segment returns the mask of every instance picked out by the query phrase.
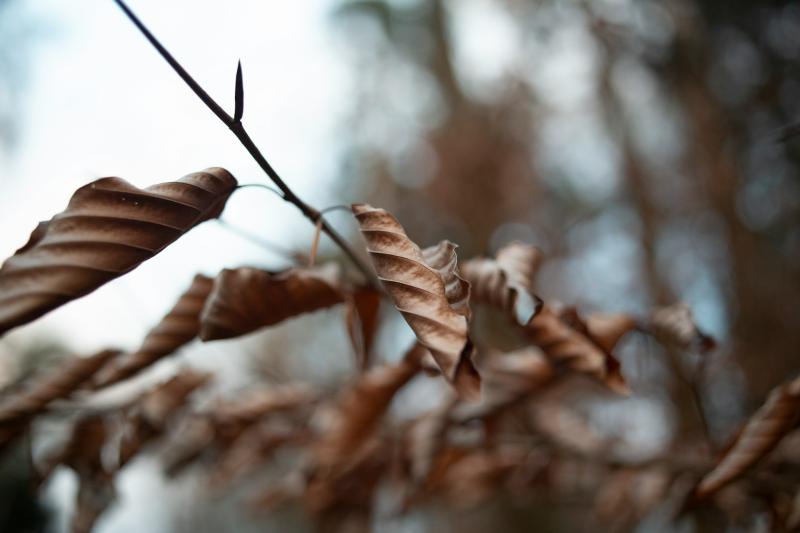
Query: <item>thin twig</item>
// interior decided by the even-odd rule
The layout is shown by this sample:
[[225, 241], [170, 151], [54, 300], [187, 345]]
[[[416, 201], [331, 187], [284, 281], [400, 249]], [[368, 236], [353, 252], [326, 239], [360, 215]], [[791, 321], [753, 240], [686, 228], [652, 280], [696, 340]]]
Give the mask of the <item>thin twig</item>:
[[322, 224], [324, 219], [323, 219], [322, 215], [315, 226], [315, 230], [310, 251], [308, 263], [309, 268], [314, 266], [317, 254]]
[[266, 240], [260, 237], [235, 226], [223, 219], [216, 219], [217, 223], [223, 228], [240, 237], [268, 251], [279, 255], [292, 262], [297, 262], [299, 254], [289, 249], [272, 242]]
[[351, 209], [348, 205], [339, 204], [337, 205], [328, 206], [320, 211], [320, 214], [323, 215], [331, 211], [337, 210], [341, 210], [345, 211], [349, 213], [352, 213]]
[[260, 183], [247, 183], [245, 184], [241, 184], [236, 187], [236, 190], [247, 188], [257, 188], [266, 190], [271, 192], [283, 200], [284, 198], [283, 194], [279, 190], [272, 187], [268, 185]]
[[[114, 0], [126, 15], [164, 59], [190, 88], [206, 105], [234, 134], [272, 181], [282, 193], [284, 200], [296, 206], [312, 223], [316, 224], [320, 219], [319, 211], [302, 201], [289, 187], [272, 167], [252, 140], [244, 128], [240, 119], [236, 120], [225, 112], [213, 99], [188, 73], [128, 7], [123, 0]], [[321, 228], [344, 252], [365, 277], [368, 283], [374, 287], [378, 287], [371, 270], [355, 253], [338, 233], [327, 222], [323, 221]]]

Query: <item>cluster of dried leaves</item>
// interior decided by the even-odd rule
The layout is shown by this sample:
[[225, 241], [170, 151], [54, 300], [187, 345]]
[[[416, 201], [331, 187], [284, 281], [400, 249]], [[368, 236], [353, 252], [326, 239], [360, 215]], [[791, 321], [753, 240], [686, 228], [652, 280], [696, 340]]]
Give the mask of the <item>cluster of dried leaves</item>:
[[[536, 247], [512, 242], [491, 257], [473, 258], [458, 265], [455, 245], [447, 241], [421, 249], [390, 213], [364, 204], [351, 208], [385, 294], [345, 277], [335, 265], [298, 267], [276, 273], [249, 267], [222, 270], [214, 279], [198, 274], [175, 305], [133, 353], [106, 351], [90, 357], [76, 357], [5, 392], [0, 400], [0, 445], [4, 446], [25, 433], [36, 416], [45, 416], [67, 398], [79, 398], [73, 433], [61, 449], [36, 467], [43, 482], [58, 464], [71, 468], [80, 480], [73, 531], [89, 531], [114, 498], [114, 475], [152, 443], [159, 441], [165, 473], [176, 477], [190, 467], [206, 469], [210, 491], [225, 490], [269, 466], [278, 451], [293, 450], [292, 462], [265, 478], [246, 504], [257, 511], [297, 500], [325, 525], [369, 525], [379, 488], [392, 494], [396, 512], [432, 503], [471, 507], [501, 493], [517, 499], [550, 498], [573, 493], [592, 493], [597, 518], [610, 528], [628, 528], [665, 501], [673, 501], [675, 516], [711, 507], [736, 506], [736, 495], [749, 495], [771, 507], [780, 523], [789, 528], [798, 518], [796, 488], [798, 461], [788, 453], [771, 453], [797, 426], [800, 409], [800, 377], [779, 386], [717, 457], [688, 453], [635, 462], [619, 460], [557, 393], [576, 382], [594, 382], [616, 394], [631, 394], [614, 351], [622, 336], [635, 331], [653, 337], [670, 349], [706, 353], [715, 343], [695, 326], [690, 309], [680, 304], [654, 311], [649, 317], [598, 313], [582, 316], [576, 309], [537, 297], [534, 280], [543, 256]], [[27, 243], [0, 267], [0, 334], [24, 324], [135, 268], [199, 223], [219, 216], [237, 181], [224, 169], [215, 168], [141, 190], [117, 178], [102, 178], [76, 191], [66, 210], [38, 226]], [[334, 396], [303, 383], [268, 385], [199, 406], [191, 397], [214, 377], [187, 369], [124, 404], [101, 410], [80, 408], [81, 399], [132, 377], [197, 338], [205, 342], [241, 336], [297, 316], [342, 304], [359, 374]], [[437, 408], [401, 421], [388, 413], [399, 392], [422, 373], [446, 381], [451, 392]], [[398, 362], [371, 356], [383, 301], [395, 305], [417, 339]], [[472, 308], [479, 304], [505, 317], [518, 344], [515, 350], [502, 352], [473, 339]]]

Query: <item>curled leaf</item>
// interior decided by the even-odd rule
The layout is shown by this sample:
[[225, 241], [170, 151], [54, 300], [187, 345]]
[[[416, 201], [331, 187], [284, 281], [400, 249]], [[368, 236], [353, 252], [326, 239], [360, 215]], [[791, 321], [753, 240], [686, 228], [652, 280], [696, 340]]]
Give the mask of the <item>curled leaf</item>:
[[305, 405], [310, 404], [316, 400], [318, 395], [314, 389], [307, 384], [297, 383], [288, 384], [251, 391], [236, 398], [219, 405], [209, 413], [215, 424], [238, 425], [247, 425], [270, 413], [289, 410]]
[[292, 317], [332, 306], [343, 301], [344, 297], [339, 288], [339, 273], [334, 264], [313, 268], [296, 268], [276, 273], [254, 268], [225, 269], [217, 277], [201, 317], [200, 338], [205, 341], [230, 338], [246, 334], [267, 326], [273, 325]]
[[60, 457], [60, 461], [74, 470], [78, 477], [79, 484], [74, 513], [71, 524], [73, 533], [89, 533], [102, 513], [112, 504], [115, 494], [112, 475], [103, 464], [103, 451], [109, 438], [109, 422], [102, 416], [89, 416], [78, 421], [73, 428], [72, 434]]
[[613, 390], [624, 394], [628, 392], [626, 383], [620, 371], [619, 362], [598, 343], [593, 340], [588, 329], [574, 310], [568, 309], [559, 311], [547, 303], [525, 328], [526, 335], [555, 362], [566, 365], [569, 369], [595, 377]]
[[595, 498], [593, 513], [596, 519], [601, 523], [616, 526], [609, 528], [615, 531], [622, 531], [629, 530], [655, 507], [663, 502], [671, 485], [672, 474], [663, 468], [653, 467], [642, 469], [624, 469], [611, 473], [598, 490]]
[[637, 320], [631, 315], [623, 313], [593, 313], [586, 319], [586, 327], [588, 335], [603, 349], [608, 353], [612, 352], [621, 338], [637, 327]]
[[682, 350], [695, 349], [703, 353], [710, 351], [715, 347], [716, 343], [713, 338], [702, 332], [697, 326], [691, 308], [682, 302], [674, 305], [659, 308], [653, 311], [650, 318], [649, 329], [658, 340], [665, 344]]
[[181, 425], [170, 435], [161, 459], [165, 474], [170, 477], [175, 477], [197, 458], [213, 443], [215, 436], [215, 428], [209, 416], [198, 414], [193, 414], [185, 418]]
[[526, 450], [520, 449], [499, 449], [497, 450], [481, 450], [460, 456], [454, 461], [442, 472], [442, 476], [438, 483], [451, 505], [457, 508], [474, 507], [496, 495], [501, 490], [509, 474], [523, 465], [526, 457]]
[[764, 405], [756, 412], [744, 426], [730, 447], [715, 467], [702, 478], [695, 490], [695, 496], [699, 499], [707, 498], [738, 477], [769, 453], [796, 424], [800, 415], [800, 377], [774, 388]]
[[168, 421], [173, 418], [194, 391], [209, 382], [212, 377], [208, 374], [185, 370], [144, 394], [133, 407], [126, 421], [126, 427], [119, 446], [118, 457], [118, 464], [120, 468], [128, 463], [147, 443], [161, 435], [166, 430]]
[[416, 375], [420, 368], [417, 356], [419, 352], [412, 349], [400, 363], [376, 367], [361, 375], [351, 387], [343, 393], [338, 403], [332, 424], [322, 440], [318, 443], [316, 455], [320, 463], [327, 465], [335, 465], [344, 457], [363, 444], [373, 432], [378, 422], [389, 406], [396, 393]]
[[541, 263], [543, 255], [537, 247], [515, 242], [500, 249], [494, 258], [476, 258], [465, 262], [462, 267], [463, 274], [472, 286], [472, 294], [476, 302], [483, 302], [494, 306], [511, 316], [521, 325], [526, 325], [533, 317], [541, 305], [541, 300], [535, 296], [533, 289], [533, 281]]
[[483, 389], [480, 403], [458, 405], [451, 416], [457, 422], [464, 423], [470, 420], [480, 419], [499, 414], [508, 408], [527, 398], [552, 380], [555, 376], [554, 369], [538, 348], [530, 346], [509, 353], [496, 355], [490, 358], [483, 371]]
[[446, 379], [453, 383], [461, 394], [475, 395], [479, 387], [480, 379], [470, 360], [472, 345], [468, 336], [469, 296], [469, 284], [458, 276], [454, 244], [446, 242], [423, 251], [408, 237], [399, 222], [387, 211], [364, 204], [354, 204], [352, 209], [367, 244], [367, 248], [377, 274], [397, 307], [415, 334], [419, 342], [429, 350]]
[[203, 275], [196, 275], [187, 291], [182, 294], [177, 302], [156, 327], [150, 330], [139, 348], [134, 352], [117, 359], [114, 363], [107, 366], [99, 373], [93, 383], [94, 388], [104, 387], [118, 382], [135, 374], [166, 356], [170, 355], [196, 337], [200, 329], [200, 315], [206, 300], [211, 291], [213, 280]]
[[188, 175], [175, 182], [161, 183], [142, 190], [119, 178], [113, 177], [99, 179], [77, 190], [64, 211], [37, 227], [27, 244], [6, 261], [0, 269], [0, 335], [15, 327], [25, 324], [66, 303], [89, 293], [106, 283], [132, 270], [144, 261], [151, 258], [199, 223], [218, 216], [236, 185], [236, 179], [223, 168], [212, 168]]
[[422, 486], [430, 477], [437, 459], [444, 446], [448, 430], [453, 421], [452, 416], [453, 408], [460, 404], [456, 398], [448, 398], [440, 406], [416, 418], [411, 425], [405, 436], [406, 441], [404, 448], [408, 459], [411, 481], [417, 487]]
[[176, 476], [187, 466], [197, 459], [212, 457], [220, 452], [227, 454], [231, 446], [255, 425], [262, 421], [269, 421], [271, 413], [281, 416], [293, 414], [300, 408], [312, 405], [317, 398], [317, 394], [310, 386], [303, 384], [287, 384], [281, 386], [252, 390], [230, 400], [219, 401], [211, 408], [189, 415], [170, 435], [162, 463], [168, 476]]
[[235, 479], [260, 466], [280, 447], [289, 444], [305, 443], [310, 436], [308, 430], [296, 427], [281, 420], [272, 420], [268, 419], [250, 426], [226, 449], [210, 477], [210, 484], [217, 489], [224, 487]]

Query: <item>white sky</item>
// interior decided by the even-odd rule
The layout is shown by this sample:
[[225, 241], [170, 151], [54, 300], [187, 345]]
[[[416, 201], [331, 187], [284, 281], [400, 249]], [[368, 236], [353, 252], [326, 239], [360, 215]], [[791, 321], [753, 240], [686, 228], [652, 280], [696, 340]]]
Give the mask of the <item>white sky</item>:
[[[264, 181], [264, 175], [234, 137], [189, 90], [128, 21], [111, 0], [26, 0], [25, 11], [50, 30], [35, 47], [22, 115], [24, 122], [18, 148], [0, 163], [0, 208], [4, 222], [0, 227], [0, 256], [6, 257], [25, 241], [37, 222], [62, 211], [74, 189], [101, 176], [118, 175], [139, 186], [170, 180], [209, 166], [225, 166], [242, 182]], [[245, 126], [278, 171], [298, 193], [319, 206], [330, 202], [330, 178], [334, 175], [337, 157], [334, 131], [349, 90], [346, 66], [328, 23], [331, 1], [275, 2], [230, 1], [225, 3], [191, 0], [131, 0], [130, 6], [216, 100], [232, 114], [234, 78], [238, 58], [243, 61], [245, 88]], [[274, 263], [278, 258], [210, 223], [196, 229], [132, 273], [6, 337], [3, 342], [18, 342], [46, 330], [54, 332], [75, 348], [87, 350], [111, 344], [132, 346], [169, 306], [197, 270], [212, 273], [221, 268], [246, 263]], [[235, 193], [224, 218], [272, 241], [301, 246], [309, 238], [312, 229], [298, 214], [271, 194], [254, 188]]]

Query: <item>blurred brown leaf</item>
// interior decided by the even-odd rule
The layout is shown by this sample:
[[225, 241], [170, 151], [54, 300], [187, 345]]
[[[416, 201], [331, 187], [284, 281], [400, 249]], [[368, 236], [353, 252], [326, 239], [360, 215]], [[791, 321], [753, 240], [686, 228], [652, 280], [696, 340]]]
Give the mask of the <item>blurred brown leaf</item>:
[[400, 363], [383, 365], [372, 369], [363, 374], [348, 388], [343, 392], [336, 405], [334, 417], [330, 427], [321, 437], [315, 448], [315, 456], [318, 462], [328, 468], [333, 468], [339, 463], [346, 461], [346, 456], [363, 444], [373, 432], [399, 390], [409, 382], [420, 370], [418, 358], [421, 352], [412, 348]]
[[295, 268], [276, 273], [254, 268], [225, 269], [218, 275], [201, 316], [200, 338], [205, 341], [230, 338], [246, 334], [296, 316], [328, 307], [344, 301], [338, 270], [335, 263], [313, 268]]
[[170, 355], [196, 337], [200, 328], [200, 314], [207, 298], [211, 291], [213, 279], [197, 273], [189, 287], [180, 297], [173, 307], [155, 328], [150, 330], [139, 348], [134, 352], [119, 358], [99, 372], [93, 381], [92, 386], [98, 388], [108, 386], [131, 376], [161, 359]]
[[587, 327], [580, 318], [575, 310], [570, 308], [557, 310], [551, 305], [545, 304], [540, 311], [530, 322], [525, 329], [528, 338], [539, 347], [557, 364], [563, 364], [571, 370], [595, 377], [616, 392], [627, 394], [629, 389], [621, 373], [619, 362], [597, 342], [593, 340]]
[[494, 306], [505, 312], [521, 325], [526, 325], [533, 317], [542, 303], [535, 295], [533, 289], [534, 279], [543, 258], [541, 251], [536, 247], [515, 242], [502, 248], [495, 254], [495, 258], [477, 258], [466, 261], [462, 266], [462, 273], [472, 286], [472, 295], [476, 302], [484, 302]]
[[166, 431], [168, 422], [177, 415], [177, 411], [182, 407], [188, 398], [194, 391], [208, 383], [212, 379], [210, 374], [187, 370], [182, 371], [144, 394], [130, 409], [125, 421], [125, 427], [119, 447], [118, 460], [118, 467], [122, 468], [150, 441], [156, 438]]
[[747, 422], [713, 470], [707, 473], [700, 481], [695, 490], [694, 495], [698, 500], [707, 498], [744, 473], [752, 466], [767, 455], [796, 424], [800, 415], [800, 377], [774, 388], [763, 405]]
[[71, 357], [45, 372], [40, 376], [35, 376], [29, 384], [23, 384], [22, 389], [10, 391], [0, 404], [0, 446], [4, 445], [16, 436], [24, 428], [28, 421], [46, 408], [48, 404], [54, 400], [64, 398], [68, 396], [90, 378], [111, 359], [117, 356], [120, 352], [113, 350], [106, 350], [89, 357]]
[[681, 350], [696, 349], [702, 353], [712, 350], [716, 345], [715, 340], [701, 331], [696, 324], [691, 308], [682, 302], [673, 305], [655, 309], [651, 314], [649, 325], [649, 329], [660, 342]]
[[589, 335], [598, 345], [608, 353], [612, 352], [621, 338], [637, 327], [637, 320], [631, 315], [623, 313], [591, 313], [586, 320], [586, 328]]

